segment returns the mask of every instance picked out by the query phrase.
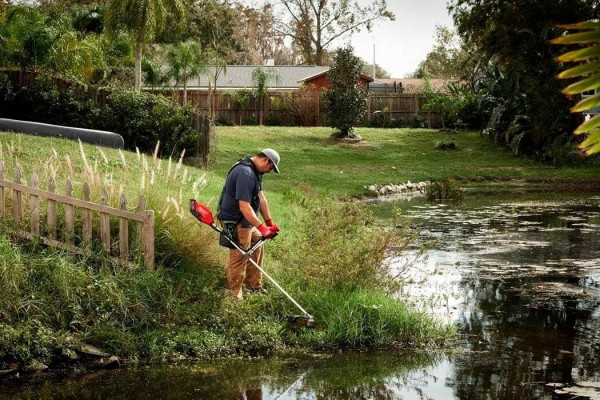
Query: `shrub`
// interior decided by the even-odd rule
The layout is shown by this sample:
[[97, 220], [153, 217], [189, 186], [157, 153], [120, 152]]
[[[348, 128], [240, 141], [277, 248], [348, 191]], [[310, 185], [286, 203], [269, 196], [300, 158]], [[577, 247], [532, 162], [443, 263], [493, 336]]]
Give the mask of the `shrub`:
[[327, 75], [330, 82], [330, 88], [325, 92], [325, 96], [328, 110], [329, 125], [333, 128], [337, 130], [336, 137], [351, 137], [353, 128], [363, 117], [367, 109], [366, 99], [368, 95], [366, 89], [359, 84], [362, 65], [362, 61], [353, 54], [353, 50], [351, 46], [335, 50], [334, 63]]
[[151, 152], [159, 139], [163, 153], [168, 156], [185, 148], [188, 155], [196, 152], [197, 134], [189, 123], [189, 117], [192, 110], [191, 106], [181, 106], [168, 98], [147, 93], [136, 93], [131, 90], [115, 91], [109, 95], [106, 106], [101, 108], [88, 98], [77, 94], [75, 84], [61, 91], [51, 78], [43, 75], [38, 77], [33, 85], [18, 88], [12, 83], [6, 74], [0, 74], [0, 117], [68, 126], [106, 130], [118, 133], [123, 136], [126, 148], [134, 150], [137, 146], [142, 151]]
[[233, 126], [235, 125], [233, 121], [231, 121], [228, 117], [223, 115], [219, 115], [215, 121], [216, 125], [221, 126]]
[[115, 92], [109, 95], [107, 104], [103, 110], [101, 125], [103, 129], [116, 132], [122, 135], [125, 141], [126, 148], [133, 150], [137, 147], [143, 152], [152, 152], [157, 141], [161, 142], [163, 154], [167, 155], [179, 152], [185, 148], [190, 153], [194, 153], [196, 136], [188, 120], [191, 110], [191, 106], [180, 106], [168, 98], [147, 93], [137, 93], [132, 90], [126, 90], [119, 92]]
[[247, 125], [251, 126], [258, 125], [258, 121], [255, 115], [249, 115], [251, 116], [247, 116], [242, 119], [242, 125]]
[[427, 200], [432, 202], [437, 201], [443, 201], [458, 202], [462, 201], [464, 195], [463, 191], [453, 179], [445, 179], [440, 181], [435, 181], [426, 187], [425, 194]]

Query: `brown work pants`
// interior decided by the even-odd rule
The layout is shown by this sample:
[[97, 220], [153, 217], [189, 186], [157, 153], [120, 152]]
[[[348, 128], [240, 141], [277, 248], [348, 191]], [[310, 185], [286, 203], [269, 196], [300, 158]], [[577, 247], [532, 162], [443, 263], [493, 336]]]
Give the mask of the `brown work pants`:
[[[227, 269], [227, 280], [231, 298], [235, 300], [242, 300], [242, 288], [244, 280], [248, 289], [258, 289], [262, 288], [262, 274], [238, 249], [230, 249], [230, 254]], [[244, 228], [239, 224], [237, 230], [238, 234], [238, 243], [243, 250], [249, 249], [255, 243], [263, 237], [256, 228]], [[262, 268], [263, 258], [263, 249], [261, 245], [250, 257]]]

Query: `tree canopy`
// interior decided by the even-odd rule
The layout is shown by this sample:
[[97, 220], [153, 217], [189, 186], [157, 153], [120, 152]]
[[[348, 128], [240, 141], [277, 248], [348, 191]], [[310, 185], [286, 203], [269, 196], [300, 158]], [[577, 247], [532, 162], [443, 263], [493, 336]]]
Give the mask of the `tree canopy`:
[[395, 17], [393, 13], [387, 9], [386, 0], [372, 0], [368, 6], [361, 7], [357, 1], [345, 0], [332, 1], [314, 0], [276, 0], [283, 7], [287, 18], [279, 19], [277, 29], [279, 33], [292, 39], [293, 43], [300, 51], [305, 63], [319, 65], [324, 65], [324, 58], [328, 47], [337, 39], [365, 28], [369, 31], [377, 20], [386, 19], [394, 21]]
[[573, 121], [569, 113], [569, 101], [560, 94], [562, 84], [554, 78], [562, 67], [553, 60], [561, 52], [560, 46], [552, 46], [549, 40], [561, 33], [558, 24], [567, 24], [598, 17], [600, 10], [597, 0], [556, 0], [551, 2], [543, 0], [450, 0], [449, 5], [458, 33], [482, 65], [492, 65], [497, 68], [501, 78], [510, 77], [517, 84], [511, 98], [522, 105], [513, 107], [518, 113], [520, 128], [509, 128], [519, 130], [518, 141], [536, 152], [551, 144], [557, 138], [563, 136], [572, 130]]

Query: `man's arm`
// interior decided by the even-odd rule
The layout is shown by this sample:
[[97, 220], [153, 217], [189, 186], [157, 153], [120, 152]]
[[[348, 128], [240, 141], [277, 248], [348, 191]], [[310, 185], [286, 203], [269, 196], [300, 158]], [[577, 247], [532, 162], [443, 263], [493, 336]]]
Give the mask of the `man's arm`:
[[263, 218], [265, 222], [272, 219], [270, 215], [269, 209], [268, 202], [265, 195], [264, 195], [263, 191], [260, 191], [258, 195], [259, 195], [260, 201], [259, 211]]
[[250, 204], [250, 202], [244, 200], [240, 200], [238, 201], [239, 205], [239, 208], [242, 214], [247, 221], [255, 227], [257, 227], [261, 225], [261, 223], [256, 214], [252, 208]]

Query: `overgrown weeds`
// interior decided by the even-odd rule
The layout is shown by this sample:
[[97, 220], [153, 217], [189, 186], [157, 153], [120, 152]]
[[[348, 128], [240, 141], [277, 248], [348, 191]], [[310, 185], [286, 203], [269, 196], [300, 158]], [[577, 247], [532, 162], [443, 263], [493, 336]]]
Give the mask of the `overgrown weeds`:
[[400, 283], [391, 278], [389, 265], [385, 263], [390, 248], [404, 249], [411, 238], [398, 230], [375, 226], [373, 218], [363, 204], [319, 195], [309, 187], [287, 191], [284, 195], [269, 197], [284, 233], [268, 244], [266, 267], [270, 274], [320, 321], [328, 326], [326, 330], [304, 330], [297, 332], [284, 329], [286, 316], [297, 312], [287, 298], [263, 278], [270, 291], [265, 295], [247, 295], [243, 303], [232, 303], [226, 296], [225, 272], [222, 266], [227, 253], [218, 247], [216, 234], [196, 221], [187, 210], [188, 198], [197, 198], [210, 205], [216, 201], [223, 179], [181, 164], [181, 155], [177, 161], [149, 156], [51, 139], [7, 136], [0, 143], [8, 171], [18, 164], [28, 171], [36, 170], [43, 181], [52, 176], [63, 183], [69, 177], [79, 193], [85, 180], [92, 184], [93, 198], [101, 187], [108, 187], [112, 205], [121, 191], [132, 198], [143, 193], [156, 216], [155, 237], [157, 268], [153, 272], [131, 263], [125, 267], [98, 253], [83, 257], [53, 250], [38, 243], [22, 243], [9, 236], [0, 235], [0, 340], [0, 361], [25, 363], [33, 358], [49, 362], [60, 361], [62, 352], [89, 343], [123, 357], [167, 357], [178, 354], [188, 357], [205, 357], [240, 354], [265, 355], [289, 348], [316, 349], [343, 347], [400, 345], [413, 346], [436, 340], [443, 332], [433, 322], [406, 309], [402, 302], [390, 297]]

